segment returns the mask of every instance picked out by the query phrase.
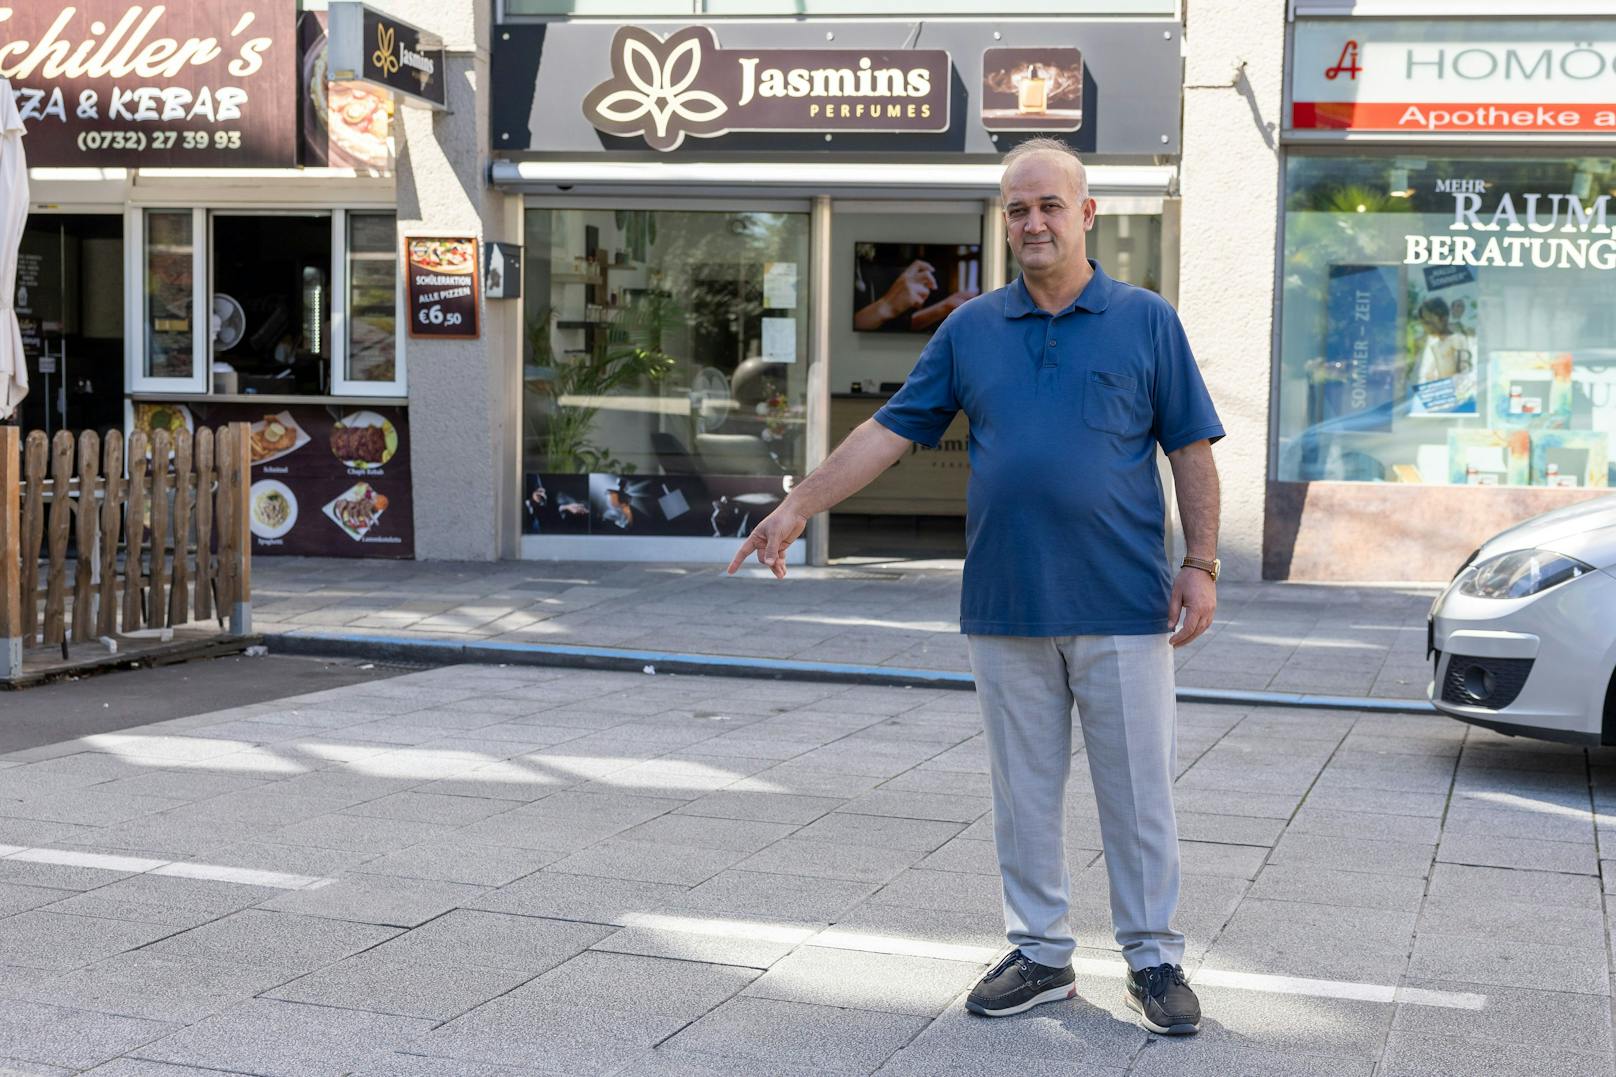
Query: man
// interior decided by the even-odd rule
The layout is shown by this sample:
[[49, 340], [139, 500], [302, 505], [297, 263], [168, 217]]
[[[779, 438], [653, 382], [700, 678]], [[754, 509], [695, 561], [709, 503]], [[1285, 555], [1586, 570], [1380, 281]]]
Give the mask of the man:
[[[1219, 484], [1210, 445], [1224, 434], [1174, 311], [1155, 294], [1114, 281], [1086, 257], [1085, 236], [1096, 216], [1082, 164], [1064, 142], [1034, 138], [1008, 153], [1001, 182], [1008, 239], [1023, 272], [1011, 285], [964, 304], [942, 324], [899, 394], [858, 429], [749, 536], [728, 568], [732, 574], [750, 553], [783, 579], [786, 550], [811, 517], [858, 491], [917, 442], [933, 446], [961, 408], [969, 415], [971, 473], [961, 614], [985, 725], [1008, 937], [1015, 948], [974, 987], [966, 1004], [973, 1013], [999, 1017], [1075, 995], [1062, 807], [1071, 754], [1071, 707], [1077, 705], [1098, 806], [1116, 937], [1129, 967], [1126, 999], [1152, 1031], [1181, 1035], [1199, 1030], [1200, 1007], [1180, 968], [1184, 939], [1171, 925], [1179, 890], [1178, 843], [1171, 797], [1176, 741], [1172, 648], [1195, 639], [1213, 622]], [[1162, 495], [1154, 461], [1158, 444], [1172, 464], [1189, 555], [1174, 577], [1165, 560]]]

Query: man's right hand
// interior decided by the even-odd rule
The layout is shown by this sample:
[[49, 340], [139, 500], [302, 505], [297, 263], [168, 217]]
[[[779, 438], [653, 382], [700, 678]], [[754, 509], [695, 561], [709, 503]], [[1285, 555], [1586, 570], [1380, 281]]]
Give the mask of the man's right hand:
[[733, 575], [748, 557], [755, 552], [759, 563], [770, 569], [778, 580], [786, 576], [785, 551], [804, 531], [808, 519], [783, 503], [751, 531], [728, 567], [727, 574]]

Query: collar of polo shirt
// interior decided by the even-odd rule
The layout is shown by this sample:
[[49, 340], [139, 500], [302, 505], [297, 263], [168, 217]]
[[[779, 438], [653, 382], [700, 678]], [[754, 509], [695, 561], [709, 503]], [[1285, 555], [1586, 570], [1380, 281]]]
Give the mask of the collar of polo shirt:
[[[1074, 309], [1080, 309], [1092, 313], [1101, 313], [1107, 309], [1114, 283], [1095, 260], [1088, 259], [1094, 275], [1077, 298], [1056, 316], [1068, 314]], [[1022, 276], [1018, 276], [1005, 291], [1004, 306], [1004, 316], [1011, 319], [1033, 314], [1046, 314], [1030, 296]]]

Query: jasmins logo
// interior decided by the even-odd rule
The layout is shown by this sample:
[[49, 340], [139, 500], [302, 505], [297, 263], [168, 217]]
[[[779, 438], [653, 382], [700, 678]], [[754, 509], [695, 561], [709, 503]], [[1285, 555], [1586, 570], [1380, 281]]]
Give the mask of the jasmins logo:
[[740, 132], [940, 132], [948, 129], [951, 64], [945, 50], [722, 49], [709, 27], [686, 27], [664, 37], [638, 27], [620, 27], [611, 46], [612, 77], [591, 90], [583, 100], [583, 114], [600, 132], [623, 137], [642, 137], [654, 150], [669, 151], [679, 147], [687, 136], [707, 138]]

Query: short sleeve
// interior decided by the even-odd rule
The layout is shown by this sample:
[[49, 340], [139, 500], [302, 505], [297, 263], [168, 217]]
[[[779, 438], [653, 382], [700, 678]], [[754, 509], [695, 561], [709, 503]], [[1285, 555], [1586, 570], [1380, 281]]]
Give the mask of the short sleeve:
[[1155, 331], [1155, 368], [1152, 393], [1153, 419], [1152, 432], [1164, 452], [1170, 453], [1201, 440], [1218, 441], [1225, 433], [1190, 347], [1186, 334], [1175, 311], [1163, 304], [1164, 314]]
[[950, 322], [945, 320], [924, 348], [917, 363], [901, 388], [874, 416], [875, 421], [899, 436], [929, 447], [936, 446], [960, 409], [956, 391], [953, 348], [949, 331]]

